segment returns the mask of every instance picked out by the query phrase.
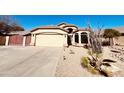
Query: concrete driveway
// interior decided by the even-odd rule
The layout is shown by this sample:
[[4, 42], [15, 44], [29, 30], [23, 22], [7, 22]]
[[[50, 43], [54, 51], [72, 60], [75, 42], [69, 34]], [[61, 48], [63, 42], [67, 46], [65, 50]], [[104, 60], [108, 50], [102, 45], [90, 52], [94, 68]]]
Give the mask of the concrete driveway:
[[23, 76], [21, 77], [26, 76], [32, 76], [30, 77], [39, 76], [39, 77], [42, 76], [54, 76], [57, 64], [61, 55], [62, 49], [63, 48], [57, 47], [17, 47], [13, 46], [3, 47], [0, 46], [0, 76]]

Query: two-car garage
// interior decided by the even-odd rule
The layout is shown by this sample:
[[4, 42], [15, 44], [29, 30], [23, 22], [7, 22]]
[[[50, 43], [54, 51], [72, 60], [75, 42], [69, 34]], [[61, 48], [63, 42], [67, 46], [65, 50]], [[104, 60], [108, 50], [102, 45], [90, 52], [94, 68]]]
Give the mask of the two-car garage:
[[65, 36], [67, 36], [67, 32], [60, 28], [52, 27], [41, 27], [43, 28], [34, 29], [32, 32], [31, 30], [32, 34], [32, 38], [31, 43], [35, 45], [36, 46], [45, 46], [52, 47], [50, 46], [55, 47], [62, 47], [66, 45], [67, 41], [67, 37]]
[[36, 35], [36, 44], [34, 45], [39, 46], [56, 46], [60, 47], [63, 46], [64, 41], [63, 37], [65, 37], [63, 35], [59, 35], [55, 34], [57, 35], [49, 34], [51, 35], [43, 34], [38, 34], [40, 35]]

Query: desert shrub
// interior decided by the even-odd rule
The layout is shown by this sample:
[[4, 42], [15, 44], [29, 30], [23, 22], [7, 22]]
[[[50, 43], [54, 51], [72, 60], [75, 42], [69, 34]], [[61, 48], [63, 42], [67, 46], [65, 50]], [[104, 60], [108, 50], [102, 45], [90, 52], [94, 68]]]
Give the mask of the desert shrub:
[[102, 57], [102, 53], [96, 53], [95, 56], [96, 54], [96, 58], [101, 58]]
[[92, 50], [90, 49], [89, 48], [88, 53], [89, 55], [93, 55], [94, 54]]
[[102, 57], [104, 55], [101, 53], [97, 53], [92, 51], [92, 49], [90, 49], [89, 48], [88, 53], [92, 58], [93, 59], [96, 61]]
[[108, 41], [103, 41], [102, 44], [102, 46], [110, 46], [110, 42]]
[[82, 57], [82, 63], [81, 63], [83, 67], [86, 67], [90, 73], [91, 72], [93, 74], [97, 74], [98, 72], [95, 67], [91, 66], [90, 61], [89, 63], [88, 57]]
[[81, 63], [84, 67], [88, 67], [89, 63], [89, 61], [87, 57], [83, 57], [82, 56]]

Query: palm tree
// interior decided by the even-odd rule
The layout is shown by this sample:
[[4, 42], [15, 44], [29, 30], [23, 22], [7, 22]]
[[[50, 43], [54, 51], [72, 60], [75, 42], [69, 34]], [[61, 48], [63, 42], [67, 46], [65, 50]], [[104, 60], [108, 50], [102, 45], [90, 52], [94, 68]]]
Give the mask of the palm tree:
[[105, 38], [109, 38], [110, 47], [111, 46], [113, 46], [113, 38], [116, 38], [120, 36], [122, 34], [120, 32], [114, 29], [105, 29], [104, 32], [103, 37]]

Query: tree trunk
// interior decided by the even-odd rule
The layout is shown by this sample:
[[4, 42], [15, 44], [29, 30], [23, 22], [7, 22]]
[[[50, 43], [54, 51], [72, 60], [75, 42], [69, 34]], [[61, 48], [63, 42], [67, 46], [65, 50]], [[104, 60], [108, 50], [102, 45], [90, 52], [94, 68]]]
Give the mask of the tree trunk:
[[109, 38], [110, 46], [113, 46], [113, 38]]

